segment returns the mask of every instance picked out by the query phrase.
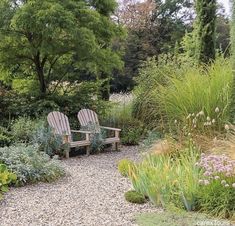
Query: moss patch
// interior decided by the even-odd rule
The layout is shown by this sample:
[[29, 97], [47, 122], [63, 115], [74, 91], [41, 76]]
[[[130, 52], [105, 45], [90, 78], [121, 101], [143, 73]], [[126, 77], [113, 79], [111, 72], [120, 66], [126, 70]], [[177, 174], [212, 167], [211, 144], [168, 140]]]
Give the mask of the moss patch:
[[146, 199], [143, 195], [133, 190], [129, 191], [125, 193], [125, 198], [128, 202], [140, 204], [146, 203], [147, 200]]

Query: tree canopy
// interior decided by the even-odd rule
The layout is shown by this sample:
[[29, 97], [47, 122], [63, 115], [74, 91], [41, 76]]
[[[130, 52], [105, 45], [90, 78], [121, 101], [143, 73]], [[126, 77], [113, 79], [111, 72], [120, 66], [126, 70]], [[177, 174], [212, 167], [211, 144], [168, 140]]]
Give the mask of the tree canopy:
[[39, 0], [2, 0], [0, 3], [0, 63], [2, 72], [2, 80], [7, 78], [11, 81], [14, 79], [26, 79], [36, 82], [40, 95], [44, 96], [56, 89], [56, 84], [52, 89], [51, 82], [58, 83], [64, 81], [74, 82], [79, 80], [82, 70], [88, 72], [99, 78], [101, 74], [110, 75], [113, 69], [122, 68], [122, 63], [119, 52], [111, 47], [113, 39], [123, 36], [123, 29], [111, 20], [111, 15], [114, 11], [117, 4], [114, 0]]

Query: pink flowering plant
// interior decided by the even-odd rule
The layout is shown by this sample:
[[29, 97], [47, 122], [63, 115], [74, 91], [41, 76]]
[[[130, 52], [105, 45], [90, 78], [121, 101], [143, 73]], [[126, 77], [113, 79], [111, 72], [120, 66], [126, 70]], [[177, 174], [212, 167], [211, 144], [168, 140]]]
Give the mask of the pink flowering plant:
[[231, 159], [225, 155], [212, 155], [214, 154], [208, 155], [202, 154], [200, 160], [195, 164], [203, 170], [203, 177], [198, 181], [200, 185], [198, 196], [198, 208], [214, 215], [229, 218], [235, 217], [235, 161]]

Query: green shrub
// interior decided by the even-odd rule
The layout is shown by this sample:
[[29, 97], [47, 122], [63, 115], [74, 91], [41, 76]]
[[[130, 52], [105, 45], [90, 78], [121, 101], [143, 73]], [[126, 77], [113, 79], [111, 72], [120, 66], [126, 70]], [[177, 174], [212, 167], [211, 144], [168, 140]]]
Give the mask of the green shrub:
[[9, 137], [3, 134], [0, 134], [0, 147], [9, 146], [10, 145], [12, 141], [11, 137]]
[[125, 159], [123, 159], [119, 161], [118, 166], [118, 170], [122, 176], [127, 177], [129, 174], [130, 167], [131, 169], [134, 164], [131, 160]]
[[[47, 95], [43, 100], [38, 95], [34, 95], [34, 90], [27, 93], [22, 94], [15, 90], [8, 90], [0, 87], [0, 116], [1, 120], [0, 125], [7, 125], [9, 122], [9, 115], [12, 119], [16, 119], [21, 116], [24, 115], [31, 118], [36, 118], [41, 117], [46, 115], [52, 111], [60, 111], [65, 113], [69, 117], [71, 126], [72, 128], [76, 129], [78, 125], [76, 116], [78, 111], [83, 108], [89, 108], [95, 110], [99, 115], [103, 115], [108, 104], [108, 102], [101, 99], [99, 93], [99, 88], [101, 84], [102, 86], [102, 81], [97, 82], [91, 81], [84, 81], [81, 83], [77, 82], [73, 84], [69, 84], [65, 88], [66, 84], [62, 83], [51, 95]], [[56, 88], [52, 86], [51, 89]]]
[[36, 144], [39, 146], [39, 150], [44, 152], [50, 156], [59, 155], [59, 156], [63, 156], [66, 148], [62, 141], [62, 137], [58, 135], [55, 135], [44, 120], [40, 119], [35, 120], [31, 119], [28, 117], [21, 117], [19, 118], [13, 122], [11, 129], [12, 129], [12, 134], [15, 141], [16, 142], [24, 142], [32, 144]]
[[0, 162], [4, 163], [8, 168], [10, 170], [17, 175], [16, 185], [22, 185], [28, 183], [34, 183], [39, 181], [48, 182], [53, 181], [64, 175], [64, 171], [60, 164], [59, 160], [55, 158], [51, 159], [46, 153], [38, 151], [38, 147], [34, 146], [26, 146], [22, 144], [22, 145], [6, 147], [4, 148], [0, 148]]
[[0, 135], [0, 147], [9, 146], [11, 144], [11, 140], [8, 136], [1, 134]]
[[67, 147], [63, 144], [62, 137], [58, 135], [54, 134], [50, 127], [46, 126], [42, 124], [42, 125], [39, 126], [33, 134], [33, 137], [31, 141], [32, 144], [36, 144], [39, 145], [39, 150], [44, 152], [50, 156], [52, 157], [52, 156], [56, 155], [63, 156], [65, 151]]
[[28, 117], [19, 117], [19, 118], [12, 122], [11, 129], [12, 135], [15, 141], [20, 142], [28, 142], [32, 140], [34, 136], [34, 134], [38, 127], [43, 124], [43, 121], [41, 120], [33, 120]]
[[12, 143], [12, 139], [13, 139], [9, 131], [5, 128], [0, 126], [0, 147], [8, 146]]
[[8, 185], [16, 181], [17, 178], [16, 175], [8, 170], [6, 165], [2, 164], [0, 164], [0, 200], [2, 197], [1, 193], [3, 192], [7, 192], [8, 190]]
[[120, 103], [116, 104], [116, 102], [111, 108], [108, 113], [106, 113], [105, 117], [102, 121], [103, 124], [107, 126], [119, 128], [122, 130], [120, 135], [121, 141], [122, 144], [127, 145], [137, 145], [145, 135], [145, 130], [144, 123], [137, 119], [132, 116], [132, 108], [133, 106], [131, 101], [127, 102], [129, 103]]
[[125, 193], [125, 198], [128, 202], [140, 204], [146, 203], [147, 200], [146, 199], [142, 194], [137, 192], [133, 190], [129, 191]]
[[133, 118], [131, 121], [126, 121], [125, 124], [122, 125], [121, 130], [122, 128], [121, 135], [121, 143], [125, 145], [138, 145], [142, 138], [144, 137], [145, 133], [144, 124], [140, 121], [136, 119]]
[[105, 129], [101, 129], [99, 125], [92, 122], [85, 126], [80, 127], [82, 128], [80, 129], [84, 131], [88, 131], [93, 132], [90, 135], [91, 146], [90, 144], [91, 152], [93, 153], [97, 153], [101, 151], [104, 147], [104, 140], [107, 135], [106, 136], [107, 131]]
[[102, 132], [98, 133], [91, 134], [90, 139], [91, 143], [90, 148], [91, 146], [91, 152], [94, 153], [98, 153], [104, 148], [104, 144], [105, 134], [106, 131], [101, 130], [101, 131]]

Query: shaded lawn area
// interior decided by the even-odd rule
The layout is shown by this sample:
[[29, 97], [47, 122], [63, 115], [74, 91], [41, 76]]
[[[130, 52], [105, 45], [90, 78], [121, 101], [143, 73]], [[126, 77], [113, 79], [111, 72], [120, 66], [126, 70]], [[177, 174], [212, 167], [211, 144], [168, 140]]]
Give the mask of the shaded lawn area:
[[143, 213], [136, 216], [136, 221], [139, 226], [194, 226], [198, 225], [209, 226], [209, 225], [216, 226], [220, 225], [223, 226], [234, 226], [235, 222], [230, 222], [226, 220], [222, 220], [209, 217], [207, 215], [199, 213], [179, 212], [174, 212], [174, 213], [165, 211], [167, 212], [153, 213]]

